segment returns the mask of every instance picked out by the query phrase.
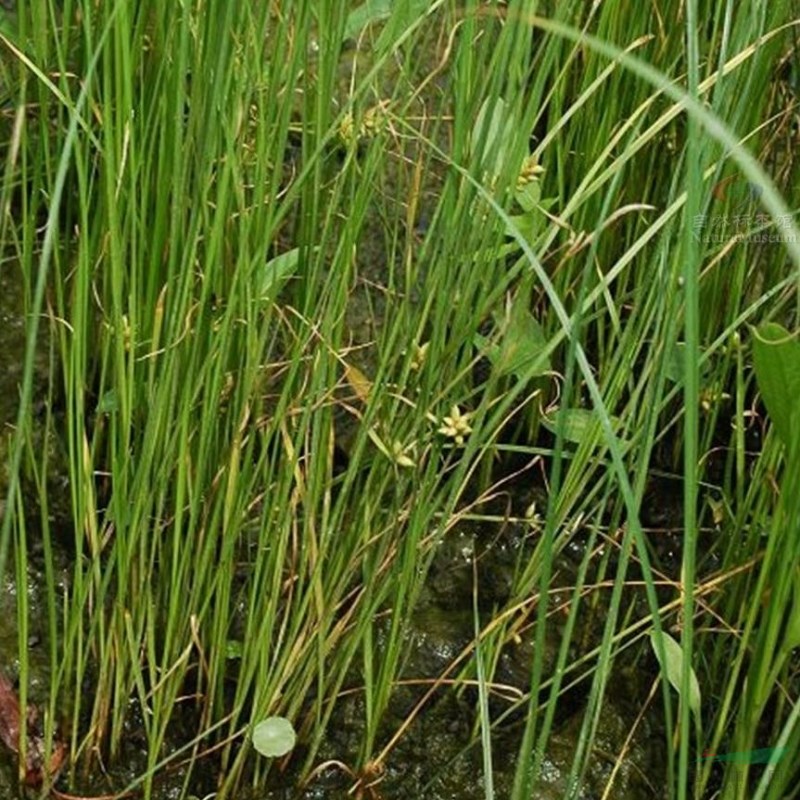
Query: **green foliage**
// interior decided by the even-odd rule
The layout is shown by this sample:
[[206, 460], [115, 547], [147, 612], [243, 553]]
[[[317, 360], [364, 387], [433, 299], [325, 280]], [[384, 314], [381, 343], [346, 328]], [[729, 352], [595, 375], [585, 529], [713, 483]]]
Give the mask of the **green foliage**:
[[500, 331], [500, 342], [496, 343], [478, 333], [474, 334], [473, 339], [475, 346], [485, 353], [492, 363], [498, 376], [513, 375], [519, 380], [529, 380], [534, 377], [545, 375], [551, 368], [547, 350], [547, 340], [540, 324], [526, 307], [522, 298], [518, 296], [510, 305], [505, 319], [497, 316], [496, 323]]
[[300, 254], [299, 248], [294, 248], [271, 259], [259, 269], [260, 275], [257, 279], [257, 287], [259, 296], [262, 302], [274, 299], [277, 294], [289, 278], [297, 273]]
[[[555, 434], [559, 429], [559, 425], [563, 425], [563, 436], [566, 441], [577, 444], [588, 442], [599, 444], [602, 440], [601, 424], [597, 413], [591, 410], [576, 408], [568, 408], [556, 412], [556, 419], [542, 419], [543, 425]], [[611, 417], [611, 423], [617, 426], [619, 421]]]
[[[348, 14], [345, 25], [344, 38], [354, 38], [367, 26], [380, 22], [388, 20], [392, 21], [399, 31], [403, 31], [426, 13], [431, 4], [431, 0], [400, 0], [365, 0]], [[389, 39], [382, 33], [376, 46], [379, 50], [388, 43]]]
[[800, 437], [800, 405], [797, 400], [800, 396], [800, 342], [783, 327], [775, 323], [765, 323], [753, 331], [753, 360], [758, 386], [776, 433], [787, 448], [791, 448]]
[[[684, 652], [678, 642], [664, 631], [659, 634], [652, 630], [650, 634], [651, 646], [660, 664], [666, 678], [674, 689], [681, 695], [682, 675], [685, 659]], [[686, 701], [692, 711], [699, 720], [701, 710], [701, 694], [698, 680], [694, 671], [690, 666], [690, 677], [689, 692]]]
[[[4, 545], [12, 546], [18, 584], [24, 583], [32, 537], [23, 510], [41, 527], [48, 629], [47, 739], [64, 716], [71, 761], [63, 779], [71, 794], [101, 751], [113, 766], [135, 718], [147, 745], [147, 762], [133, 786], [149, 799], [172, 761], [209, 749], [219, 771], [218, 800], [238, 797], [245, 774], [260, 788], [274, 763], [255, 758], [244, 737], [271, 759], [292, 750], [288, 719], [305, 721], [291, 763], [299, 780], [315, 774], [348, 697], [359, 696], [358, 751], [335, 754], [366, 788], [370, 767], [386, 765], [406, 726], [385, 736], [402, 683], [409, 621], [424, 595], [431, 558], [464, 519], [492, 517], [476, 498], [511, 496], [503, 531], [523, 489], [542, 482], [549, 494], [524, 520], [532, 555], [515, 562], [503, 601], [474, 608], [475, 636], [430, 695], [475, 686], [487, 791], [499, 793], [496, 704], [526, 721], [515, 764], [514, 800], [534, 796], [573, 681], [587, 688], [568, 785], [580, 786], [598, 753], [598, 727], [620, 654], [637, 651], [647, 629], [663, 670], [663, 772], [647, 778], [678, 799], [713, 793], [711, 764], [690, 761], [690, 748], [756, 750], [763, 731], [785, 743], [799, 740], [796, 664], [800, 583], [796, 473], [798, 343], [771, 320], [796, 316], [796, 285], [778, 245], [695, 237], [693, 214], [726, 219], [740, 213], [717, 183], [732, 170], [761, 187], [758, 199], [774, 217], [787, 211], [776, 187], [751, 155], [780, 141], [764, 120], [783, 119], [776, 64], [790, 49], [787, 5], [584, 3], [465, 4], [368, 0], [362, 3], [108, 3], [76, 2], [19, 4], [13, 27], [1, 13], [0, 136], [7, 159], [0, 189], [0, 235], [22, 275], [31, 335], [9, 468]], [[653, 574], [653, 544], [640, 525], [648, 488], [664, 474], [685, 493], [681, 574]], [[777, 800], [796, 786], [797, 769], [788, 758], [758, 777], [720, 766], [721, 796]], [[756, 381], [775, 432], [761, 451], [753, 445], [752, 375], [745, 348], [729, 344], [749, 324]], [[67, 463], [65, 481], [48, 481], [48, 449], [37, 445], [33, 426], [42, 405]], [[497, 686], [498, 663], [533, 641], [533, 654], [512, 701]], [[54, 363], [49, 387], [35, 398], [33, 334], [48, 324]], [[56, 484], [69, 484], [69, 525], [53, 525]], [[694, 517], [709, 493], [722, 499], [710, 523]], [[22, 646], [20, 685], [40, 688]], [[545, 662], [544, 637], [559, 628], [554, 665]], [[357, 122], [366, 133], [343, 148], [341, 132]], [[680, 609], [681, 643], [663, 632]], [[540, 423], [568, 447], [543, 447]], [[780, 153], [761, 162], [785, 164], [789, 194], [791, 159]], [[21, 642], [31, 611], [18, 599]], [[618, 797], [615, 768], [602, 793]], [[511, 484], [504, 468], [529, 463]], [[23, 477], [39, 495], [22, 503]], [[71, 535], [66, 559], [55, 548]], [[788, 227], [783, 245], [797, 258]]]
[[345, 26], [344, 34], [345, 38], [351, 38], [356, 36], [366, 26], [388, 18], [391, 14], [392, 6], [392, 0], [366, 0], [351, 11], [348, 15]]

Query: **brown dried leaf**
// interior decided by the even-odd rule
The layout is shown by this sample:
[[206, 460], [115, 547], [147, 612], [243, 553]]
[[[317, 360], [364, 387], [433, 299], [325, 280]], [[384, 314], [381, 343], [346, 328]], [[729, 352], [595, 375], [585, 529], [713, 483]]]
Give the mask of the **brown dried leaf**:
[[[27, 711], [27, 744], [24, 781], [28, 786], [40, 786], [44, 781], [45, 777], [54, 778], [62, 767], [66, 754], [66, 748], [63, 742], [55, 742], [51, 751], [49, 763], [46, 768], [44, 764], [45, 744], [43, 738], [36, 730], [37, 713], [35, 708], [30, 706]], [[12, 682], [0, 671], [0, 742], [15, 755], [19, 755], [20, 741], [21, 711], [19, 700]]]
[[14, 753], [19, 753], [20, 719], [20, 710], [18, 698], [12, 684], [4, 674], [0, 672], [0, 741]]

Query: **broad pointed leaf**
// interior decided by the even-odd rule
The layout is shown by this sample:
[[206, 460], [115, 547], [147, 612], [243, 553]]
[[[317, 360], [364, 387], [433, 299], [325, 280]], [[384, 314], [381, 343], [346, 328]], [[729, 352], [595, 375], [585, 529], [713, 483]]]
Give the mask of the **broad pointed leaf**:
[[[664, 648], [663, 656], [665, 661], [661, 661], [662, 656], [658, 644], [656, 631], [651, 629], [650, 634], [651, 644], [657, 658], [668, 681], [680, 695], [681, 689], [684, 654], [680, 644], [668, 634], [662, 631], [661, 635]], [[699, 717], [701, 702], [701, 696], [699, 684], [694, 670], [690, 667], [690, 678], [689, 697], [685, 698], [691, 710], [695, 715]]]
[[776, 433], [787, 447], [791, 446], [794, 436], [798, 436], [798, 421], [800, 417], [797, 400], [800, 393], [800, 342], [781, 326], [770, 322], [762, 325], [754, 331], [753, 348], [753, 357], [757, 383]]

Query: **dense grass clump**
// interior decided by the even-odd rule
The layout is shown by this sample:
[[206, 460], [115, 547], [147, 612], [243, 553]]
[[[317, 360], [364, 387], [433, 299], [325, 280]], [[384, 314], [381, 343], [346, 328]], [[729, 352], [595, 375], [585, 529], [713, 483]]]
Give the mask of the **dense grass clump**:
[[[554, 731], [580, 705], [574, 755], [563, 776], [570, 798], [589, 777], [608, 688], [635, 672], [645, 687], [639, 710], [657, 720], [661, 772], [646, 776], [655, 797], [783, 798], [795, 789], [800, 745], [797, 612], [800, 607], [800, 522], [793, 441], [772, 432], [771, 354], [754, 373], [755, 326], [771, 321], [796, 330], [800, 244], [795, 237], [796, 23], [787, 4], [772, 2], [444, 2], [101, 2], [24, 2], [0, 19], [3, 170], [0, 194], [2, 268], [24, 287], [28, 343], [17, 418], [10, 435], [0, 562], [26, 584], [30, 559], [41, 563], [49, 666], [35, 682], [26, 644], [32, 618], [24, 592], [17, 593], [20, 700], [35, 683], [44, 716], [35, 744], [66, 749], [58, 787], [73, 792], [110, 767], [112, 787], [155, 797], [162, 777], [179, 773], [182, 798], [209, 782], [219, 800], [289, 782], [312, 786], [329, 766], [349, 775], [358, 797], [378, 797], [374, 786], [415, 720], [446, 693], [471, 706], [485, 797], [537, 797]], [[462, 524], [478, 521], [527, 531], [504, 588], [487, 599], [480, 558], [475, 560], [472, 637], [397, 723], [397, 701], [408, 690], [409, 626], [429, 598], [431, 565]], [[299, 737], [289, 761], [260, 759], [251, 748], [252, 727], [272, 715], [291, 719]], [[359, 694], [358, 744], [331, 759], [330, 740], [352, 695]], [[530, 647], [523, 688], [511, 693], [499, 677], [505, 654], [522, 643]], [[670, 554], [653, 521], [655, 498], [669, 495], [676, 518]], [[514, 777], [502, 785], [494, 762], [510, 724], [515, 732]], [[603, 794], [615, 798], [629, 743], [620, 741]], [[33, 391], [37, 348], [50, 346], [47, 388]], [[131, 758], [132, 738], [138, 743], [137, 774], [113, 781], [115, 766]], [[60, 487], [68, 486], [68, 519], [52, 513]], [[771, 764], [746, 755], [772, 747]], [[576, 562], [564, 585], [565, 553]]]

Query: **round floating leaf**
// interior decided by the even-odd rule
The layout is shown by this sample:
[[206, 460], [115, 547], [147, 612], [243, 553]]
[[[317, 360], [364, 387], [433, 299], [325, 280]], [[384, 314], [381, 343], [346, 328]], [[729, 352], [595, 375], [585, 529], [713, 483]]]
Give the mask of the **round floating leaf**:
[[289, 720], [283, 717], [274, 716], [264, 719], [255, 726], [252, 735], [253, 746], [262, 755], [266, 757], [279, 757], [285, 755], [294, 748], [296, 741], [296, 734], [292, 724]]

